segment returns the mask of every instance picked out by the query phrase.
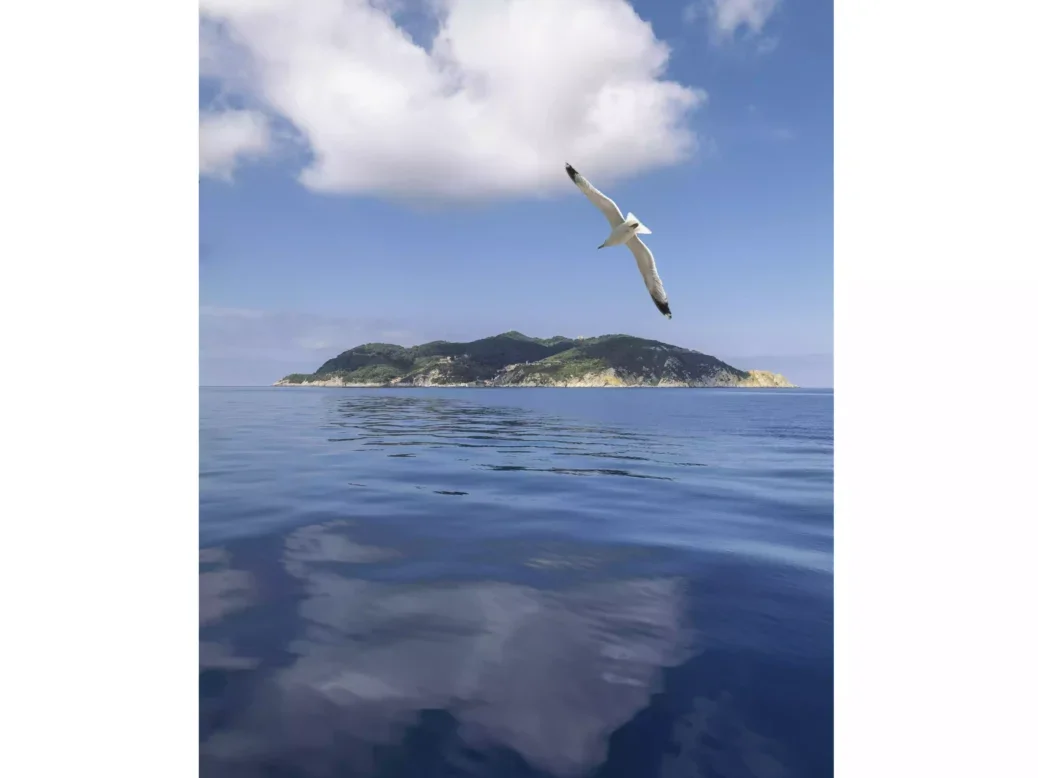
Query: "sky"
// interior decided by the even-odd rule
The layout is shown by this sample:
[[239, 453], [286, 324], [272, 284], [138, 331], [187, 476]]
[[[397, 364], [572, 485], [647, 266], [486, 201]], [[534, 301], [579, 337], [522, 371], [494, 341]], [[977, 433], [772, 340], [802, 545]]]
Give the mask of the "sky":
[[[832, 386], [833, 318], [833, 6], [813, 0], [382, 0], [200, 0], [200, 383], [204, 385], [268, 385], [289, 372], [309, 372], [344, 350], [371, 340], [409, 345], [440, 339], [470, 340], [510, 330], [541, 337], [624, 333], [697, 349], [744, 369], [777, 370], [801, 386]], [[653, 231], [644, 240], [653, 252], [674, 314], [669, 321], [656, 310], [627, 248], [598, 249], [610, 226], [564, 173], [567, 162]]]

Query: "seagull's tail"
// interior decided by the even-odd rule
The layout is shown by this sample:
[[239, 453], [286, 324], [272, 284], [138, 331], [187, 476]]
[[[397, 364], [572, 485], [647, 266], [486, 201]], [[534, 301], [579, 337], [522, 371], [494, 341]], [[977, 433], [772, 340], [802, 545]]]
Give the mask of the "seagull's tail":
[[640, 222], [640, 221], [634, 214], [629, 212], [626, 218], [627, 223], [634, 222], [638, 223], [638, 227], [634, 230], [636, 234], [652, 234], [650, 229]]

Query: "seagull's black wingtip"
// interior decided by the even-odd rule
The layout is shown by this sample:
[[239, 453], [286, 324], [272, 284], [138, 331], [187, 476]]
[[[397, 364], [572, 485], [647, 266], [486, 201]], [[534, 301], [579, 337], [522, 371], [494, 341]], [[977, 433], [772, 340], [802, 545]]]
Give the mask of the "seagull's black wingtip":
[[567, 173], [571, 179], [576, 183], [576, 178], [578, 174], [575, 168], [574, 168], [568, 163], [566, 163], [565, 168]]
[[660, 312], [668, 318], [672, 318], [672, 314], [670, 309], [669, 302], [661, 302], [653, 298], [654, 303]]

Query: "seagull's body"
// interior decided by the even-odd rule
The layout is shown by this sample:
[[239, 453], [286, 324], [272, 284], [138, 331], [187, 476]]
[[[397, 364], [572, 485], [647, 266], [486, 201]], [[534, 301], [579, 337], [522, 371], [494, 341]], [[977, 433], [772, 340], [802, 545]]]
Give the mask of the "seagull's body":
[[658, 275], [652, 253], [637, 235], [644, 234], [651, 234], [651, 230], [646, 227], [630, 212], [625, 219], [614, 202], [594, 187], [570, 165], [566, 163], [566, 171], [570, 178], [595, 206], [604, 214], [612, 229], [608, 237], [598, 248], [608, 247], [626, 244], [633, 254], [636, 260], [643, 279], [653, 301], [662, 314], [671, 319], [669, 302], [661, 280]]

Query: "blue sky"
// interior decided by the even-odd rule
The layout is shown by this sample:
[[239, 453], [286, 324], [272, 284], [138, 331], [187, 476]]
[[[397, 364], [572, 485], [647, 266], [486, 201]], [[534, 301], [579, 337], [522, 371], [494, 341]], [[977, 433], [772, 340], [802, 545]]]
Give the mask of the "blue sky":
[[[411, 344], [436, 339], [466, 340], [513, 329], [535, 336], [628, 333], [699, 349], [745, 368], [779, 370], [801, 385], [832, 386], [833, 109], [832, 6], [808, 0], [706, 0], [694, 3], [607, 0], [377, 1], [202, 0], [200, 168], [200, 378], [202, 384], [269, 384], [287, 372], [308, 371], [345, 349], [372, 340]], [[668, 321], [655, 310], [629, 252], [621, 247], [598, 251], [609, 225], [565, 175], [566, 161], [644, 222], [675, 317]]]

